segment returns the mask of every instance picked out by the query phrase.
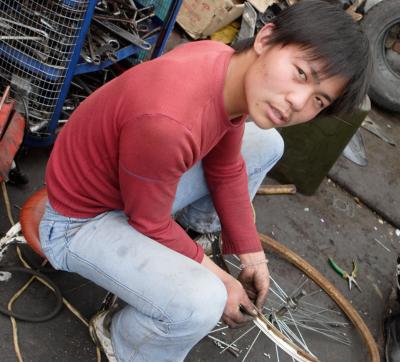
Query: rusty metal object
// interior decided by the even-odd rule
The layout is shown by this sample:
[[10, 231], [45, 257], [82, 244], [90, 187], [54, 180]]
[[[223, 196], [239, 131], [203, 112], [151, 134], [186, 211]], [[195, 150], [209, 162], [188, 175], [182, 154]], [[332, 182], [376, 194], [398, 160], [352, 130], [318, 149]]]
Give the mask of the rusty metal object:
[[23, 138], [25, 126], [25, 119], [21, 114], [15, 111], [16, 103], [14, 99], [7, 103], [7, 98], [9, 91], [9, 87], [7, 87], [0, 102], [0, 182], [8, 179], [8, 173], [11, 167], [15, 155], [18, 150]]

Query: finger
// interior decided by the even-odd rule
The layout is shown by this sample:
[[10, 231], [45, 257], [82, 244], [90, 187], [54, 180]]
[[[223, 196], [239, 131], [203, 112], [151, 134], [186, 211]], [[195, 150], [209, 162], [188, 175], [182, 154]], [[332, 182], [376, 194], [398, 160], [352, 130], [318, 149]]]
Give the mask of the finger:
[[226, 316], [225, 316], [221, 319], [223, 319], [224, 323], [228, 325], [229, 327], [233, 329], [240, 328], [240, 324], [238, 324], [228, 317]]
[[246, 298], [247, 300], [241, 302], [240, 309], [242, 312], [254, 317], [255, 316], [257, 315], [257, 311], [254, 305], [250, 300], [251, 299]]
[[232, 310], [226, 312], [225, 314], [227, 318], [231, 321], [235, 323], [236, 325], [241, 326], [248, 323], [248, 322], [253, 320], [255, 315], [251, 315], [246, 311], [239, 306]]
[[257, 293], [254, 289], [250, 288], [245, 288], [246, 293], [250, 300], [254, 302], [255, 301], [257, 297]]
[[257, 296], [256, 303], [255, 303], [257, 308], [261, 310], [264, 306], [267, 298], [268, 293], [268, 289], [265, 290], [261, 291], [260, 291]]
[[252, 322], [254, 318], [254, 317], [247, 315], [241, 313], [241, 316], [239, 317], [235, 316], [230, 318], [228, 317], [229, 322], [229, 326], [232, 328], [240, 328]]

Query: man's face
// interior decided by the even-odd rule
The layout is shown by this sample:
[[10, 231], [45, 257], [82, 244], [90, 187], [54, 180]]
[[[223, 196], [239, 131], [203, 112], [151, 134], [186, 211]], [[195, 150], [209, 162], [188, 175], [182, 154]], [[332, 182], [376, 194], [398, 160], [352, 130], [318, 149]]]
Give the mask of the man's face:
[[331, 104], [341, 93], [347, 81], [337, 76], [325, 79], [321, 73], [322, 63], [308, 60], [303, 50], [298, 45], [288, 45], [283, 47], [280, 45], [264, 47], [258, 50], [259, 56], [249, 68], [245, 76], [244, 85], [248, 112], [258, 126], [265, 129], [277, 127], [283, 127], [301, 123], [311, 120], [320, 112]]

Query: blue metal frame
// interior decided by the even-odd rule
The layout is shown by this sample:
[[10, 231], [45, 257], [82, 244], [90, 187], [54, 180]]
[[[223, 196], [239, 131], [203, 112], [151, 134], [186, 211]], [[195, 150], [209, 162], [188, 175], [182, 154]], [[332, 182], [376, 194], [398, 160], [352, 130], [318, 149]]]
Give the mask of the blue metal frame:
[[182, 4], [183, 0], [177, 0], [172, 3], [169, 12], [165, 21], [163, 29], [165, 29], [164, 35], [162, 32], [160, 35], [158, 39], [160, 40], [161, 38], [160, 44], [158, 41], [153, 52], [152, 57], [153, 58], [160, 56], [165, 48], [167, 42], [172, 31], [180, 8]]
[[[43, 136], [31, 134], [26, 135], [24, 141], [24, 145], [35, 147], [46, 147], [53, 144], [56, 137], [55, 133], [63, 106], [68, 93], [73, 76], [80, 74], [91, 72], [104, 69], [113, 63], [110, 61], [105, 61], [98, 65], [88, 64], [78, 64], [80, 57], [80, 53], [90, 26], [96, 5], [99, 0], [90, 0], [83, 22], [68, 68], [53, 114], [48, 126], [47, 132], [42, 134]], [[152, 44], [156, 43], [152, 56], [152, 58], [156, 57], [162, 54], [169, 36], [172, 31], [182, 0], [176, 0], [171, 2], [167, 17], [166, 17], [161, 33], [153, 36], [145, 40]], [[119, 60], [123, 59], [138, 52], [141, 49], [132, 45], [124, 48], [117, 52], [117, 56]], [[79, 3], [79, 0], [64, 0], [64, 3], [70, 6]], [[51, 77], [53, 73], [49, 72]]]

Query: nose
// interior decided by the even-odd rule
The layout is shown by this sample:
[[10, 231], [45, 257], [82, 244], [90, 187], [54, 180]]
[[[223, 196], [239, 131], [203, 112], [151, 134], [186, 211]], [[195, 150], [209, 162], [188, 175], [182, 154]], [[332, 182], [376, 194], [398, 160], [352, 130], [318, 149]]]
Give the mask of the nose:
[[291, 108], [295, 111], [300, 111], [304, 108], [311, 96], [310, 91], [304, 88], [298, 89], [300, 88], [294, 88], [296, 89], [292, 89], [287, 95], [286, 98], [287, 102], [291, 105]]

